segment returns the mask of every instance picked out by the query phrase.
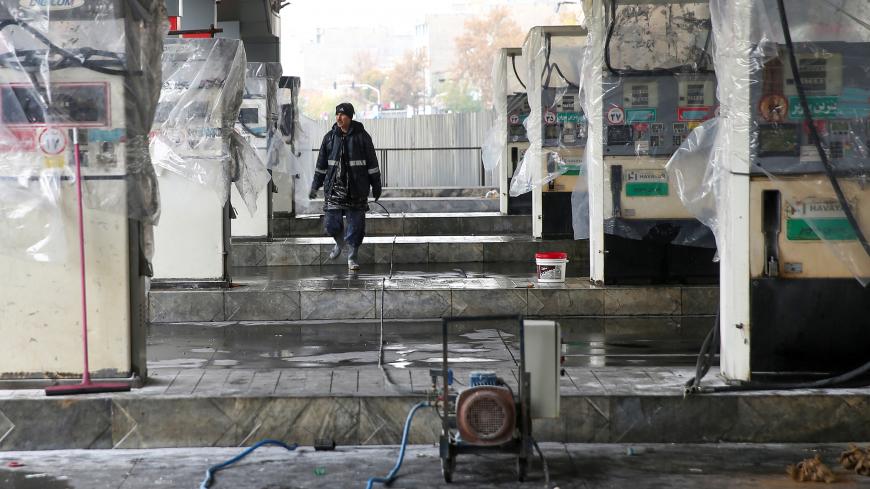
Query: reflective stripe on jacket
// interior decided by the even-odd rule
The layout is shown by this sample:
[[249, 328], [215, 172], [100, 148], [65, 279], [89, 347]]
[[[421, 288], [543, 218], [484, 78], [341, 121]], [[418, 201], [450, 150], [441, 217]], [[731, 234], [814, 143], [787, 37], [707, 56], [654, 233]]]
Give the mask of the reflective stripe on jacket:
[[[370, 188], [374, 190], [375, 196], [379, 195], [382, 187], [381, 177], [376, 154], [371, 137], [360, 122], [352, 121], [348, 131], [344, 134], [345, 148], [349, 168], [348, 179], [348, 193], [337, 200], [333, 199], [333, 204], [350, 208], [365, 209], [370, 192]], [[332, 128], [324, 137], [319, 151], [312, 188], [313, 192], [324, 186], [325, 203], [329, 204], [333, 184], [340, 165], [342, 133], [335, 123]]]

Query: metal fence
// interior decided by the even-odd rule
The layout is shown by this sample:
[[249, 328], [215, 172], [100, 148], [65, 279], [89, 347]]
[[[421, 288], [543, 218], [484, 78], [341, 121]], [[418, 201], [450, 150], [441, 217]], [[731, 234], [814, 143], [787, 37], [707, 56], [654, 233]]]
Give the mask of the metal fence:
[[[377, 151], [385, 186], [394, 187], [450, 187], [491, 186], [495, 180], [492, 173], [484, 170], [482, 162], [482, 147], [486, 133], [493, 122], [493, 116], [487, 112], [425, 115], [401, 119], [378, 119], [361, 121], [373, 139]], [[324, 134], [332, 127], [333, 121], [319, 121], [318, 134]], [[311, 140], [320, 141], [320, 137], [316, 136]]]

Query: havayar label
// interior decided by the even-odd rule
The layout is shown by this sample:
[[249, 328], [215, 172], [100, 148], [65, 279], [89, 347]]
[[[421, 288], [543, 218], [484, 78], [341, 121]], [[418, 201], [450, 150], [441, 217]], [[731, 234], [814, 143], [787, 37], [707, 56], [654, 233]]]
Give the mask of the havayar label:
[[[789, 202], [786, 208], [787, 218], [836, 218], [845, 217], [842, 207], [837, 199], [813, 198], [808, 198], [800, 201]], [[854, 209], [854, 203], [849, 202], [850, 209]]]
[[[787, 219], [786, 226], [786, 238], [791, 241], [808, 241], [829, 240], [840, 241], [858, 239], [855, 230], [847, 219], [840, 203], [835, 199], [804, 199], [806, 200], [790, 203], [786, 208]], [[854, 203], [848, 203], [851, 209], [855, 208]]]
[[641, 169], [639, 170], [630, 170], [625, 172], [625, 188], [626, 196], [631, 197], [660, 197], [668, 195], [668, 180], [666, 171], [662, 169]]

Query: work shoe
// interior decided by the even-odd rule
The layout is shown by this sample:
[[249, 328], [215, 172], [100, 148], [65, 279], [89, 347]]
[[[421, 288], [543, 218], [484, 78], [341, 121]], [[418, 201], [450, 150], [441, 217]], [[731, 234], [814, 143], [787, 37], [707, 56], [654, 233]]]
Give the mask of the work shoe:
[[342, 252], [344, 245], [344, 241], [339, 238], [336, 238], [336, 243], [331, 251], [329, 255], [329, 260], [334, 260], [340, 256]]
[[359, 265], [357, 259], [358, 247], [351, 247], [348, 259], [348, 270], [359, 270]]

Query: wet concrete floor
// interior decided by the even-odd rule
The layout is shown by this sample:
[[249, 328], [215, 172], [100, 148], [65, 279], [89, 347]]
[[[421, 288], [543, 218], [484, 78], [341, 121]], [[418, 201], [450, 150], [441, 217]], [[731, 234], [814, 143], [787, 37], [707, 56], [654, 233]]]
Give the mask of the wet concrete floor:
[[[818, 454], [833, 471], [837, 480], [832, 487], [870, 487], [870, 477], [860, 476], [839, 466], [836, 457], [847, 445], [788, 445], [730, 444], [680, 445], [563, 444], [550, 443], [541, 445], [549, 467], [550, 483], [546, 486], [539, 459], [534, 458], [526, 484], [516, 482], [513, 458], [506, 454], [467, 455], [459, 457], [453, 484], [445, 484], [441, 476], [437, 446], [410, 446], [398, 478], [391, 487], [398, 489], [465, 487], [482, 489], [543, 487], [565, 489], [630, 488], [635, 489], [706, 488], [800, 488], [822, 486], [818, 484], [793, 482], [785, 473], [786, 466]], [[239, 454], [239, 448], [195, 448], [191, 449], [123, 450], [65, 450], [42, 452], [0, 452], [0, 487], [20, 489], [107, 489], [198, 488], [207, 467]], [[267, 446], [216, 476], [212, 488], [290, 489], [305, 488], [363, 488], [368, 477], [385, 475], [394, 465], [398, 450], [394, 447], [340, 447], [335, 452], [315, 452], [309, 447], [301, 447], [293, 452]]]
[[[284, 322], [179, 323], [151, 325], [148, 342], [149, 368], [309, 368], [377, 365], [380, 353], [381, 324], [378, 320], [356, 321]], [[565, 346], [566, 367], [639, 366], [693, 366], [702, 336], [713, 320], [707, 317], [667, 319], [651, 318], [569, 318], [560, 320]], [[516, 326], [496, 323], [461, 323], [451, 327], [449, 348], [451, 363], [467, 368], [511, 368], [519, 357]], [[436, 367], [441, 361], [442, 342], [440, 321], [384, 321], [383, 326], [383, 362], [394, 369]], [[682, 334], [681, 329], [695, 332]]]

